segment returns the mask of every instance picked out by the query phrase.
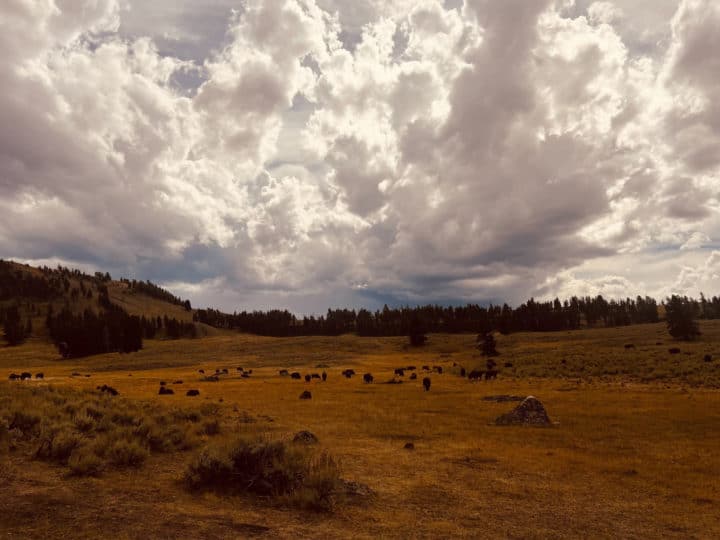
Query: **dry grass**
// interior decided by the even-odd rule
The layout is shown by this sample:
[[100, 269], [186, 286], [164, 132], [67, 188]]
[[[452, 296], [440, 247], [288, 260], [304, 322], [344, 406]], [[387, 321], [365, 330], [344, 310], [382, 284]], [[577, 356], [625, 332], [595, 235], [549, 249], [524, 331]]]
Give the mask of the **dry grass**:
[[[33, 371], [44, 371], [48, 381], [16, 383], [27, 386], [52, 384], [80, 390], [110, 383], [128, 402], [174, 408], [213, 406], [222, 420], [221, 440], [236, 429], [279, 439], [305, 428], [320, 438], [320, 449], [338, 458], [343, 478], [370, 485], [377, 496], [346, 501], [328, 515], [269, 505], [253, 496], [187, 492], [180, 482], [194, 453], [150, 454], [140, 469], [109, 469], [99, 478], [67, 478], [51, 463], [30, 462], [16, 451], [0, 459], [0, 480], [12, 496], [0, 498], [0, 535], [98, 537], [110, 530], [119, 538], [188, 536], [215, 538], [255, 536], [338, 538], [342, 537], [709, 538], [720, 536], [720, 520], [714, 510], [720, 502], [720, 431], [720, 368], [720, 324], [705, 322], [701, 341], [680, 345], [681, 355], [669, 355], [666, 350], [673, 345], [660, 325], [556, 334], [519, 334], [499, 338], [499, 381], [472, 383], [453, 374], [433, 375], [431, 392], [423, 392], [420, 380], [385, 385], [396, 366], [443, 365], [450, 372], [454, 361], [469, 368], [484, 362], [473, 350], [474, 336], [432, 336], [427, 349], [407, 349], [402, 339], [316, 338], [276, 339], [225, 334], [200, 340], [152, 342], [138, 354], [95, 357], [67, 364], [53, 359], [37, 344], [0, 352], [0, 367], [9, 373], [33, 362]], [[535, 395], [542, 400], [556, 425], [550, 428], [495, 427], [491, 421], [514, 405], [482, 400], [490, 394]], [[327, 365], [328, 381], [296, 381], [277, 375], [280, 368], [294, 368], [303, 373], [320, 372], [316, 365]], [[339, 374], [346, 367], [375, 374], [376, 384], [363, 384], [360, 375], [348, 380]], [[209, 372], [225, 367], [230, 371], [217, 382], [200, 382], [199, 367]], [[173, 396], [157, 396], [160, 379], [176, 390]], [[237, 366], [254, 369], [250, 378], [240, 379]], [[297, 398], [308, 387], [314, 398], [303, 402]], [[200, 388], [200, 397], [185, 397], [188, 388]], [[2, 382], [0, 395], [7, 395], [13, 385]], [[72, 371], [93, 374], [90, 378], [69, 376]], [[712, 354], [716, 361], [703, 363], [703, 354]], [[415, 451], [402, 450], [412, 440]], [[184, 385], [169, 384], [182, 378]]]

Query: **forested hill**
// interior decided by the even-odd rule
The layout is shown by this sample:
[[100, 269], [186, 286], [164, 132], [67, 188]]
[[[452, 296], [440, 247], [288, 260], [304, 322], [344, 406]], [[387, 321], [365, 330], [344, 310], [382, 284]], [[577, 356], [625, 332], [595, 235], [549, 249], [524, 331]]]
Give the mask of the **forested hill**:
[[49, 339], [57, 345], [60, 353], [66, 356], [81, 356], [114, 351], [127, 352], [141, 348], [143, 339], [194, 337], [199, 327], [193, 320], [190, 302], [178, 298], [160, 287], [149, 282], [140, 282], [123, 279], [114, 282], [109, 274], [99, 272], [92, 275], [60, 266], [55, 268], [43, 267], [37, 268], [10, 261], [0, 261], [0, 325], [3, 331], [2, 336], [9, 345], [16, 345], [32, 339]]

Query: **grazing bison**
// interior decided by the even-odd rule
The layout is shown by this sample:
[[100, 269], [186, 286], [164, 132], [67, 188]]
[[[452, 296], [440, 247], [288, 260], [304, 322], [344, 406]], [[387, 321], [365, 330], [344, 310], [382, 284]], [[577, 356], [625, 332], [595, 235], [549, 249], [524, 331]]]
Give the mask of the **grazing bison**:
[[429, 390], [431, 386], [431, 380], [429, 377], [425, 377], [423, 380], [423, 384], [424, 388], [425, 391], [429, 391]]
[[484, 371], [476, 370], [472, 370], [468, 375], [469, 380], [474, 381], [482, 380], [484, 373]]
[[487, 370], [485, 374], [485, 380], [497, 379], [498, 371], [496, 370]]
[[193, 396], [197, 396], [200, 394], [199, 390], [195, 389], [191, 389], [186, 392], [186, 396], [193, 397]]
[[342, 373], [345, 377], [349, 379], [350, 378], [354, 375], [355, 375], [355, 371], [352, 369], [347, 369], [342, 372]]
[[416, 366], [407, 366], [405, 369], [409, 371], [413, 371], [416, 370]]
[[227, 368], [223, 368], [222, 371], [223, 374], [227, 374], [229, 373]]
[[425, 371], [429, 371], [430, 369], [428, 365], [423, 365], [422, 368]]
[[410, 375], [410, 379], [412, 380], [416, 380], [417, 378], [417, 373], [413, 373]]
[[166, 385], [166, 381], [160, 381], [159, 385], [161, 386], [165, 386]]
[[20, 378], [21, 380], [32, 379], [32, 374], [29, 372], [22, 372], [20, 376]]
[[442, 374], [443, 373], [443, 369], [442, 366], [433, 366], [433, 370], [437, 372], [438, 374]]
[[241, 374], [241, 378], [249, 378], [250, 376], [250, 372], [242, 372]]
[[243, 371], [243, 367], [237, 367], [237, 371], [240, 372], [242, 372]]
[[310, 382], [312, 377], [311, 376], [310, 374], [306, 374], [304, 378], [306, 382]]
[[294, 372], [291, 374], [291, 378], [294, 379], [299, 380], [302, 378], [300, 373], [298, 372]]
[[9, 375], [9, 380], [16, 380], [20, 379], [20, 375], [13, 373]]
[[299, 399], [304, 400], [311, 399], [312, 397], [312, 395], [310, 391], [306, 390], [300, 394]]
[[98, 386], [97, 389], [101, 391], [109, 394], [113, 396], [116, 396], [120, 393], [115, 389], [105, 384], [101, 385], [103, 386]]
[[284, 377], [289, 376], [289, 371], [287, 369], [283, 369], [279, 371], [279, 375]]
[[158, 393], [160, 395], [173, 395], [174, 393], [175, 392], [171, 389], [163, 386], [161, 386]]
[[311, 376], [312, 379], [321, 379], [321, 378], [320, 374], [314, 373]]
[[211, 375], [203, 378], [202, 377], [202, 381], [207, 382], [219, 382], [219, 377], [212, 375]]
[[42, 373], [36, 373], [35, 378], [38, 379], [44, 379], [44, 373], [40, 372]]
[[321, 375], [323, 383], [324, 382], [327, 380], [327, 374], [324, 370]]
[[394, 370], [394, 374], [400, 376], [404, 376], [404, 369], [402, 368], [397, 368]]
[[372, 383], [374, 379], [373, 375], [369, 373], [365, 373], [367, 374], [364, 374], [363, 379], [366, 384]]
[[463, 367], [461, 367], [460, 374], [460, 376], [464, 378], [466, 375], [466, 369]]
[[252, 374], [253, 372], [253, 370], [251, 369], [245, 371], [249, 374]]
[[199, 369], [198, 372], [202, 374], [205, 374], [205, 370], [203, 369]]

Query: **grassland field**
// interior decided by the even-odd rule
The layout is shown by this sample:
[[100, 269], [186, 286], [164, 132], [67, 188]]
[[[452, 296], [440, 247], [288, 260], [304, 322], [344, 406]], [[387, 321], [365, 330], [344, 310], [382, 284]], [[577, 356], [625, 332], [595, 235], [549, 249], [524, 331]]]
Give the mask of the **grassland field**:
[[[720, 323], [703, 322], [701, 339], [688, 343], [671, 341], [663, 324], [557, 333], [498, 336], [499, 379], [473, 383], [459, 376], [460, 365], [469, 370], [486, 364], [475, 348], [475, 335], [430, 335], [427, 347], [409, 348], [403, 338], [318, 337], [277, 339], [223, 332], [196, 340], [146, 341], [144, 350], [129, 355], [113, 354], [63, 361], [51, 345], [37, 338], [18, 348], [0, 348], [0, 396], [12, 396], [23, 388], [55, 387], [90, 393], [105, 383], [117, 389], [122, 399], [169, 409], [216, 404], [221, 425], [220, 439], [247, 432], [266, 437], [285, 438], [306, 429], [318, 436], [320, 448], [339, 461], [343, 478], [367, 485], [375, 495], [340, 502], [330, 511], [316, 512], [271, 502], [260, 496], [188, 492], [180, 480], [197, 450], [150, 455], [140, 468], [117, 470], [109, 468], [97, 477], [68, 477], [65, 468], [32, 458], [22, 450], [0, 453], [0, 537], [15, 538], [235, 538], [242, 537], [299, 538], [720, 538]], [[534, 395], [543, 402], [554, 424], [548, 428], [494, 426], [493, 420], [516, 405], [485, 400], [489, 395]], [[443, 366], [443, 374], [432, 373], [429, 393], [406, 373], [403, 384], [388, 384], [396, 367]], [[297, 381], [277, 374], [281, 368], [307, 373], [328, 372], [328, 381]], [[9, 382], [6, 375], [20, 371], [44, 372], [44, 381]], [[202, 381], [201, 368], [209, 374], [225, 367], [230, 372], [217, 382]], [[179, 381], [174, 395], [158, 395], [159, 383]], [[350, 367], [359, 374], [349, 380], [340, 373]], [[237, 367], [254, 370], [250, 378], [241, 378]], [[362, 373], [373, 373], [374, 384], [363, 384]], [[200, 389], [199, 397], [186, 397], [186, 389]], [[313, 394], [310, 400], [297, 399], [306, 388]], [[667, 352], [671, 346], [681, 348], [679, 355]], [[406, 442], [413, 442], [415, 450], [404, 450]]]

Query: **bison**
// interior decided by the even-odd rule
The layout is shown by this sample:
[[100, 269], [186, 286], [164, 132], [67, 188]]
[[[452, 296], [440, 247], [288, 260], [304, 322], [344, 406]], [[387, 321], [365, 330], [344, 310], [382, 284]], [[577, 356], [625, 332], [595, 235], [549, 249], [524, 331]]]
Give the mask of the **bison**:
[[424, 388], [425, 391], [429, 391], [429, 390], [431, 386], [431, 380], [429, 377], [425, 377], [423, 380], [423, 384]]
[[363, 375], [363, 379], [366, 384], [372, 383], [374, 379], [373, 375], [369, 373], [367, 373]]
[[321, 375], [323, 383], [324, 382], [327, 380], [327, 374], [324, 370]]
[[473, 381], [477, 381], [482, 379], [484, 375], [484, 371], [476, 370], [472, 370], [468, 375], [469, 380]]
[[466, 375], [466, 369], [463, 367], [461, 367], [460, 372], [460, 376], [464, 378]]
[[38, 379], [44, 379], [44, 373], [40, 372], [41, 373], [36, 373], [35, 378]]
[[312, 395], [310, 391], [306, 390], [300, 394], [299, 399], [303, 400], [312, 399]]
[[193, 397], [193, 396], [197, 396], [200, 394], [199, 390], [195, 389], [191, 389], [186, 392], [186, 396]]
[[32, 379], [32, 374], [29, 372], [22, 372], [20, 376], [20, 378], [21, 380]]
[[485, 380], [497, 379], [498, 371], [496, 370], [487, 370], [485, 374]]
[[13, 373], [9, 375], [9, 380], [15, 380], [20, 379], [20, 375]]
[[279, 375], [284, 377], [289, 376], [289, 371], [287, 369], [283, 369], [279, 371]]
[[197, 371], [201, 374], [205, 374], [205, 370], [204, 369], [200, 369]]
[[300, 373], [298, 372], [294, 372], [291, 374], [291, 378], [294, 379], [299, 380], [302, 378]]
[[678, 354], [681, 352], [679, 348], [671, 348], [667, 351], [671, 354]]
[[314, 379], [321, 379], [321, 378], [320, 374], [314, 373], [312, 375], [311, 373], [311, 378]]
[[394, 370], [394, 374], [400, 376], [404, 376], [404, 369], [402, 368], [397, 368]]
[[175, 392], [171, 389], [163, 386], [161, 386], [158, 393], [160, 395], [173, 395], [174, 393]]
[[412, 380], [416, 380], [417, 378], [417, 373], [413, 373], [410, 375], [410, 379]]
[[305, 380], [305, 382], [310, 382], [312, 377], [311, 376], [310, 374], [306, 374], [304, 378]]

